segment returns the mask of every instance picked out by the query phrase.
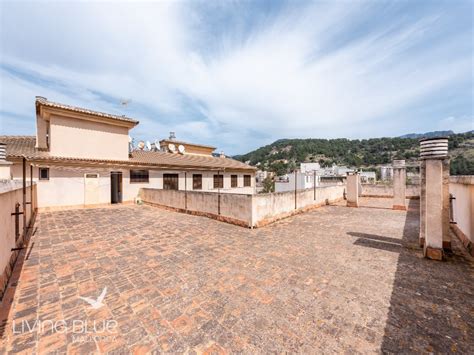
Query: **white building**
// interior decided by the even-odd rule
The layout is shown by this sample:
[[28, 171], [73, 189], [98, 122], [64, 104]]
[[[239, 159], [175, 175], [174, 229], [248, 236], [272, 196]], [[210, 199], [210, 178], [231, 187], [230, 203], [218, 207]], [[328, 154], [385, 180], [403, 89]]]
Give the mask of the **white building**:
[[376, 173], [373, 171], [362, 171], [359, 173], [360, 177], [361, 183], [375, 183], [376, 179]]
[[300, 169], [301, 173], [311, 172], [315, 171], [319, 171], [321, 168], [319, 163], [301, 163], [300, 165]]
[[13, 164], [1, 168], [14, 179], [23, 179], [23, 158], [26, 162], [26, 178], [30, 180], [30, 174], [37, 184], [38, 206], [42, 208], [53, 207], [95, 205], [133, 201], [137, 196], [140, 188], [149, 188], [179, 190], [191, 190], [250, 194], [255, 193], [255, 168], [233, 159], [212, 156], [215, 147], [172, 140], [164, 140], [160, 142], [161, 150], [129, 150], [129, 133], [139, 122], [131, 118], [94, 111], [53, 102], [41, 97], [36, 98], [36, 136], [0, 136], [0, 142], [6, 150], [5, 159]]
[[384, 181], [391, 181], [393, 178], [393, 167], [391, 166], [381, 166], [380, 168], [381, 176], [381, 180]]
[[313, 172], [309, 172], [303, 173], [299, 171], [295, 173], [288, 174], [288, 181], [275, 181], [275, 192], [281, 192], [295, 190], [295, 186], [297, 190], [313, 188], [315, 186], [313, 182], [316, 182], [316, 187], [320, 186], [320, 176]]

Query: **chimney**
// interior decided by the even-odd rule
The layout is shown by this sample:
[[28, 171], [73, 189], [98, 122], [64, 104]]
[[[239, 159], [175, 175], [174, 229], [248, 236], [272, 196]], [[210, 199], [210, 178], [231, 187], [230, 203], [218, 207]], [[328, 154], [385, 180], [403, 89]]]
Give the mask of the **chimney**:
[[175, 140], [176, 139], [175, 132], [170, 132], [169, 139], [170, 140]]
[[12, 179], [11, 172], [11, 167], [12, 163], [7, 161], [6, 158], [6, 144], [4, 143], [0, 143], [0, 180], [10, 180]]

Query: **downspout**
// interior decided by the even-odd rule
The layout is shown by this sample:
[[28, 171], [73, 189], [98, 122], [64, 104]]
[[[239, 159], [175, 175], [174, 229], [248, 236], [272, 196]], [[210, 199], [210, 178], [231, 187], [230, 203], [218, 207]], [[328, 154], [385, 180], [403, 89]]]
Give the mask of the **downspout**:
[[295, 183], [295, 211], [297, 208], [297, 170], [294, 171]]
[[185, 211], [187, 211], [187, 173], [186, 171], [184, 172], [185, 176]]
[[26, 203], [27, 205], [26, 198], [26, 159], [24, 156], [22, 159], [22, 171], [23, 175], [22, 179], [23, 187], [23, 201], [22, 199], [23, 205], [23, 243], [25, 240], [27, 231], [26, 220]]

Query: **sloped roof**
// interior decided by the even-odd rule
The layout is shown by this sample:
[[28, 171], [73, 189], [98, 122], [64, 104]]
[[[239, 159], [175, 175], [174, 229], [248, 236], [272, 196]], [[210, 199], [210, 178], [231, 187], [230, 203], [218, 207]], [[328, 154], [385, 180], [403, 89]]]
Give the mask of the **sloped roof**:
[[101, 112], [69, 105], [64, 104], [55, 102], [49, 101], [45, 98], [37, 96], [35, 101], [37, 109], [42, 106], [62, 109], [75, 112], [94, 116], [99, 118], [103, 118], [110, 119], [132, 123], [136, 125], [140, 122], [139, 121], [125, 116], [126, 115], [117, 115]]
[[164, 139], [159, 141], [160, 145], [161, 145], [164, 143], [168, 143], [179, 144], [197, 147], [201, 147], [214, 150], [216, 149], [216, 147], [202, 144], [192, 143], [177, 140], [173, 139]]
[[217, 169], [256, 170], [256, 168], [233, 159], [209, 156], [203, 156], [172, 153], [157, 151], [158, 152], [136, 150], [131, 153], [130, 159], [125, 160], [92, 159], [68, 157], [58, 157], [52, 156], [46, 151], [40, 151], [35, 148], [36, 138], [33, 136], [0, 136], [0, 143], [6, 143], [7, 158], [20, 158], [24, 156], [29, 160], [50, 162], [79, 163], [93, 163], [112, 164], [135, 165], [144, 165], [152, 167], [181, 168], [210, 169]]

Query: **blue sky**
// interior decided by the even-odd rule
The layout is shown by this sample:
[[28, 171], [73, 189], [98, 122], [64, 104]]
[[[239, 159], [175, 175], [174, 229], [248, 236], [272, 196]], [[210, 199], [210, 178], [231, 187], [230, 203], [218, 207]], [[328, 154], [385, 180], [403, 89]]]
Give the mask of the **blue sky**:
[[[243, 153], [281, 138], [363, 138], [400, 135], [406, 133], [450, 129], [460, 132], [474, 129], [474, 58], [473, 1], [233, 1], [130, 2], [92, 1], [46, 2], [4, 1], [0, 3], [0, 134], [34, 134], [34, 95], [41, 95], [51, 100], [108, 112], [124, 114], [139, 119], [141, 124], [131, 132], [136, 139], [154, 140], [167, 137], [169, 131], [175, 131], [178, 139], [214, 145], [229, 154]], [[125, 108], [120, 103], [124, 98], [131, 101]]]

